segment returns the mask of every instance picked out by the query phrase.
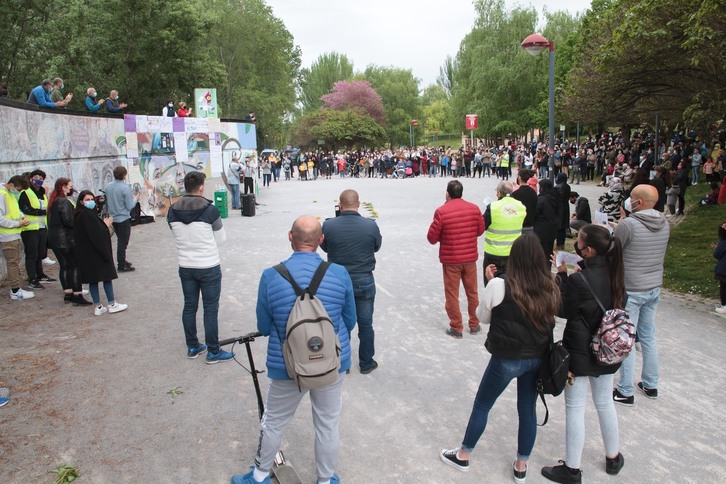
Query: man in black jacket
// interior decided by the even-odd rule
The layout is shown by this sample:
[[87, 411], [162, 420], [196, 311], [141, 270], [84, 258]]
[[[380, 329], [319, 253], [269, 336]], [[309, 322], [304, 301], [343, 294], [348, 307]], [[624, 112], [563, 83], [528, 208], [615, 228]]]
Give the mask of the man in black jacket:
[[534, 218], [537, 204], [537, 192], [526, 183], [532, 176], [532, 172], [526, 169], [522, 169], [518, 171], [517, 179], [518, 187], [512, 194], [512, 198], [519, 200], [526, 207], [526, 215], [523, 223], [522, 234], [533, 231]]
[[359, 196], [355, 190], [347, 189], [342, 192], [339, 199], [340, 209], [340, 216], [326, 221], [322, 228], [324, 238], [320, 247], [328, 254], [328, 261], [345, 266], [350, 275], [353, 285], [358, 325], [360, 370], [362, 374], [368, 374], [379, 366], [374, 359], [374, 332], [372, 320], [376, 290], [373, 272], [376, 263], [375, 254], [381, 247], [382, 239], [378, 226], [374, 221], [361, 216], [358, 211], [360, 205]]

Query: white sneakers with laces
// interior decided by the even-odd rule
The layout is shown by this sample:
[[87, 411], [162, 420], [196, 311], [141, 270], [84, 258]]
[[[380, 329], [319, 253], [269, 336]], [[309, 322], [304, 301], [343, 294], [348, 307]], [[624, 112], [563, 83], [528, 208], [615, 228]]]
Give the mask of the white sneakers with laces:
[[10, 291], [10, 296], [11, 300], [17, 300], [30, 299], [35, 297], [35, 295], [33, 291], [27, 291], [21, 288], [19, 288], [17, 292]]
[[94, 312], [95, 316], [99, 316], [107, 312], [112, 313], [110, 314], [117, 313], [123, 311], [127, 309], [128, 305], [121, 303], [116, 302], [107, 306], [99, 305], [95, 307]]

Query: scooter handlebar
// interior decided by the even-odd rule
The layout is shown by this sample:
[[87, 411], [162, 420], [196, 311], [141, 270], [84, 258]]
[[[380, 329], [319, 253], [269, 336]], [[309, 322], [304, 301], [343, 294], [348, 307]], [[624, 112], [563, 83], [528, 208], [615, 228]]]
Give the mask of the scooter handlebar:
[[224, 346], [229, 345], [235, 343], [242, 343], [242, 344], [253, 341], [258, 337], [260, 337], [263, 335], [259, 332], [254, 332], [243, 335], [219, 341], [219, 346]]

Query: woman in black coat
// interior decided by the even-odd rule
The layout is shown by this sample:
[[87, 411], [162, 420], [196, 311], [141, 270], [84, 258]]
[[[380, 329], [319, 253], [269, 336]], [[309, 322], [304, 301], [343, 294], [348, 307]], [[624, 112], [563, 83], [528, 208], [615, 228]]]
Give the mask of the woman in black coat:
[[[75, 252], [82, 283], [89, 283], [89, 290], [95, 307], [94, 312], [98, 317], [106, 312], [115, 313], [125, 310], [127, 305], [116, 302], [114, 295], [112, 280], [117, 278], [112, 251], [110, 228], [112, 221], [111, 217], [101, 220], [97, 215], [94, 196], [92, 192], [85, 190], [79, 194], [78, 201], [74, 214], [74, 226]], [[108, 302], [108, 307], [101, 305], [98, 282], [103, 282], [104, 289]]]
[[574, 381], [565, 390], [566, 416], [566, 457], [561, 465], [542, 468], [542, 475], [555, 482], [581, 482], [581, 459], [585, 436], [585, 408], [588, 385], [591, 390], [593, 402], [597, 411], [606, 455], [605, 467], [608, 474], [616, 475], [625, 463], [619, 451], [619, 438], [618, 423], [612, 394], [614, 375], [621, 364], [602, 366], [596, 362], [590, 344], [604, 314], [583, 280], [585, 278], [606, 309], [624, 308], [626, 301], [621, 243], [604, 226], [589, 224], [580, 229], [575, 247], [577, 252], [583, 259], [574, 273], [568, 277], [565, 264], [557, 267], [562, 297], [561, 316], [567, 317], [567, 322], [563, 335], [563, 343], [570, 355], [570, 371], [574, 376]]
[[546, 258], [548, 259], [552, 253], [560, 222], [560, 206], [559, 194], [555, 190], [551, 181], [552, 180], [544, 179], [539, 182], [540, 192], [537, 197], [537, 201], [534, 218], [533, 231], [538, 236]]
[[683, 162], [682, 162], [677, 165], [678, 169], [673, 181], [673, 185], [678, 185], [680, 189], [678, 196], [678, 208], [675, 215], [684, 215], [685, 201], [685, 193], [687, 188], [690, 184], [688, 176], [688, 169]]
[[567, 231], [569, 230], [570, 210], [569, 200], [571, 192], [571, 188], [567, 182], [567, 177], [563, 172], [557, 175], [555, 182], [555, 189], [559, 195], [559, 224], [556, 238], [558, 249], [560, 250], [564, 249], [564, 247]]
[[80, 275], [75, 255], [73, 226], [74, 204], [68, 197], [73, 192], [73, 182], [68, 178], [61, 177], [56, 180], [53, 191], [50, 195], [48, 211], [48, 246], [54, 251], [59, 263], [59, 277], [64, 293], [64, 302], [71, 302], [75, 305], [88, 305], [93, 304], [83, 297]]

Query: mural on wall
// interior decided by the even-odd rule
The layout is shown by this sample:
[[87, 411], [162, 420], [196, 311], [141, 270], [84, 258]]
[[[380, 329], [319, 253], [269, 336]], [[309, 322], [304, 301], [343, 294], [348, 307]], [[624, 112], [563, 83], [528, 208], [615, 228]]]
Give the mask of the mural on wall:
[[0, 182], [7, 181], [11, 176], [40, 168], [47, 173], [45, 188], [51, 190], [56, 179], [62, 177], [71, 177], [77, 190], [89, 189], [98, 194], [113, 178], [113, 169], [117, 166], [126, 166], [129, 173], [127, 180], [146, 214], [164, 216], [173, 199], [183, 194], [183, 177], [190, 171], [204, 171], [208, 177], [220, 177], [223, 167], [228, 166], [234, 151], [255, 156], [256, 140], [254, 124], [223, 122], [215, 118], [169, 118], [127, 115], [123, 118], [81, 116], [0, 105]]
[[255, 125], [244, 123], [222, 123], [218, 119], [182, 118], [166, 118], [154, 116], [125, 115], [124, 122], [126, 134], [127, 156], [131, 165], [138, 168], [129, 172], [134, 174], [129, 180], [133, 192], [138, 195], [143, 210], [148, 214], [164, 215], [175, 198], [184, 194], [183, 178], [189, 171], [202, 171], [209, 177], [220, 177], [223, 169], [228, 165], [234, 152], [241, 152], [243, 157], [248, 153], [254, 156], [256, 144]]

